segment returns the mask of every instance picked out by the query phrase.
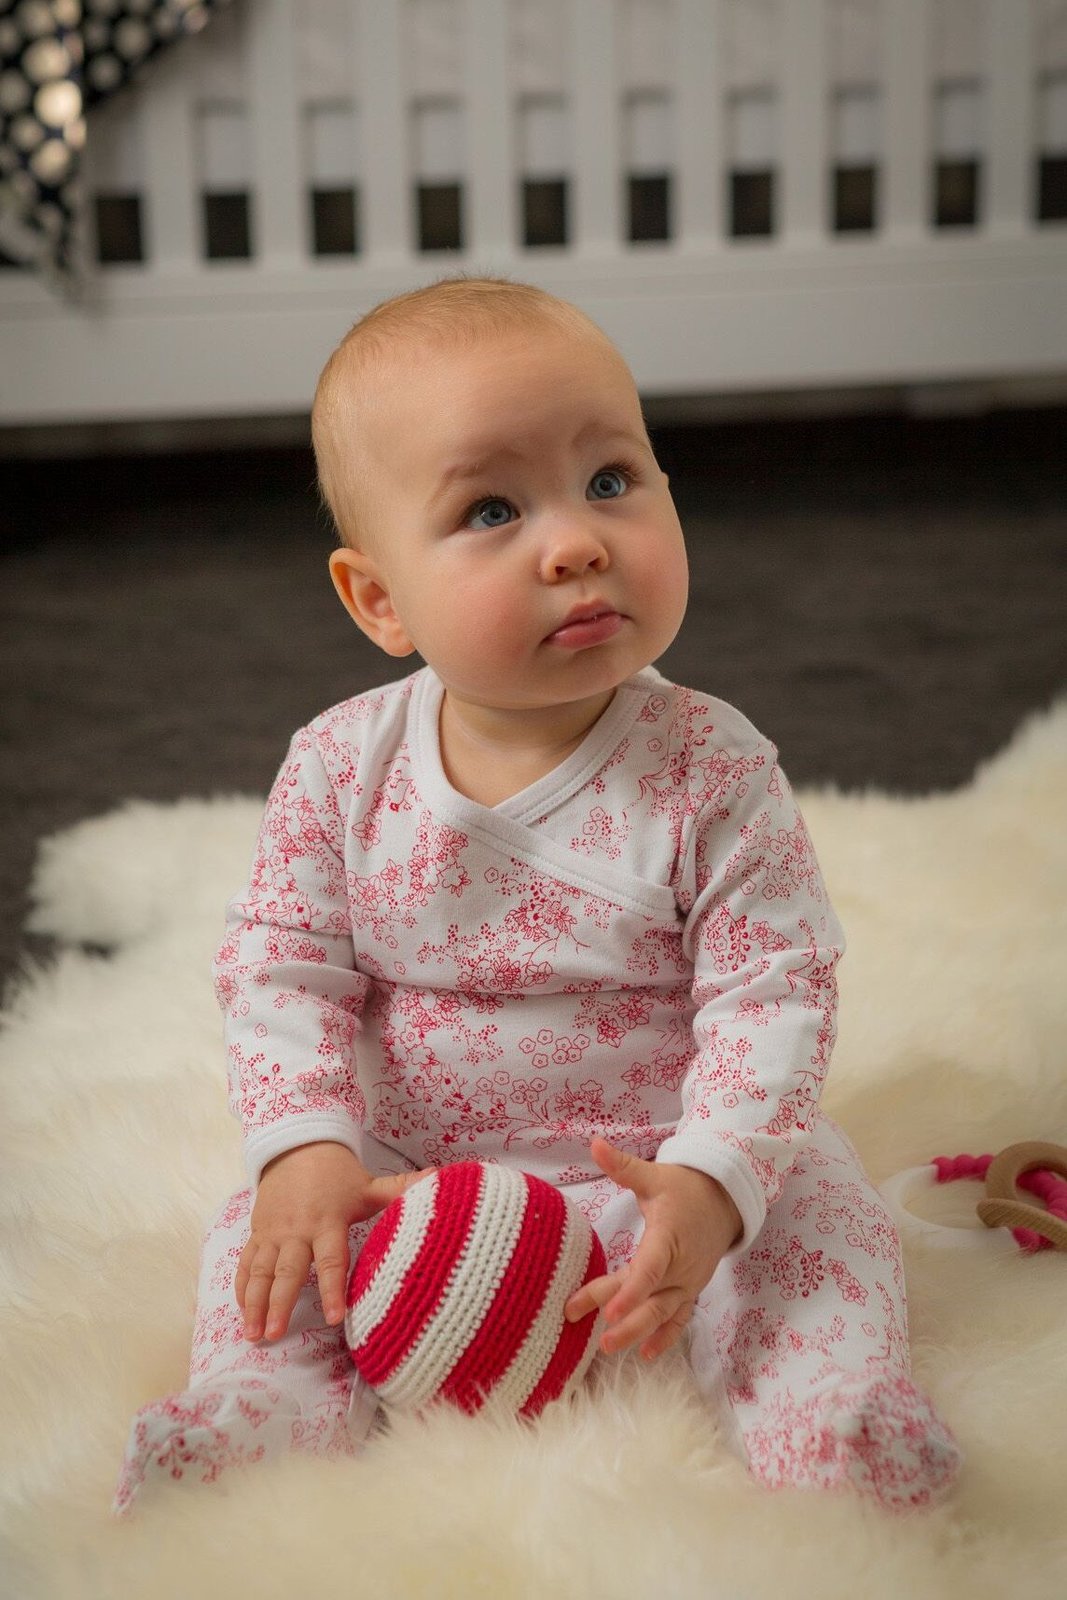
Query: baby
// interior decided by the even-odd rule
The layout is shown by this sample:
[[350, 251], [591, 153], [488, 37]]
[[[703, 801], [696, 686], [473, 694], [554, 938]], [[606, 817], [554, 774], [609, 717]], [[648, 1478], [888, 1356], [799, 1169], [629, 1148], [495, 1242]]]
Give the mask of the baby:
[[687, 607], [687, 564], [680, 523], [622, 355], [582, 312], [536, 288], [495, 279], [455, 278], [386, 301], [356, 324], [327, 363], [314, 400], [313, 435], [322, 489], [342, 536], [329, 570], [354, 623], [389, 655], [426, 661], [415, 674], [329, 709], [296, 735], [268, 801], [248, 888], [232, 904], [215, 974], [226, 1021], [232, 1108], [242, 1121], [251, 1186], [227, 1202], [205, 1239], [189, 1389], [145, 1407], [134, 1421], [115, 1505], [123, 1511], [153, 1477], [212, 1481], [229, 1466], [284, 1448], [351, 1453], [363, 1445], [377, 1408], [349, 1363], [341, 1331], [348, 1269], [380, 1209], [433, 1166], [474, 1157], [526, 1169], [565, 1189], [601, 1235], [610, 1270], [571, 1297], [571, 1319], [604, 1309], [603, 1349], [657, 1356], [685, 1337], [695, 1378], [737, 1450], [764, 1484], [858, 1489], [891, 1508], [927, 1504], [955, 1478], [958, 1448], [910, 1377], [904, 1286], [896, 1231], [847, 1138], [818, 1108], [835, 1032], [835, 967], [843, 943], [809, 839], [771, 745], [730, 705], [671, 683], [651, 666], [675, 638]]

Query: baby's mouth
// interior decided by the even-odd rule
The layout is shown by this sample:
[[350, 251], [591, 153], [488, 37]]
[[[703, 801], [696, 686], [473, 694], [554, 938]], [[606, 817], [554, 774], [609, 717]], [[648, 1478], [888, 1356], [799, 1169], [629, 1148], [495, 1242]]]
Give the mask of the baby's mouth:
[[624, 620], [620, 613], [608, 606], [590, 606], [577, 609], [563, 624], [548, 636], [546, 641], [567, 648], [582, 648], [603, 642], [617, 633]]

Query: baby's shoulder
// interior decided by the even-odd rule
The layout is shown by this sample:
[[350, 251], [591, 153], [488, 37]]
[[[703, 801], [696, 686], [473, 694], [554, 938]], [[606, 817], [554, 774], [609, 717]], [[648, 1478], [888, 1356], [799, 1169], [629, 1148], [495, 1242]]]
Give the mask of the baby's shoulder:
[[713, 752], [735, 755], [758, 754], [773, 762], [777, 759], [777, 748], [741, 711], [726, 701], [703, 691], [673, 683], [651, 669], [639, 678], [646, 692], [639, 716], [639, 723], [655, 726], [657, 734], [669, 750], [679, 773], [707, 761]]
[[328, 745], [339, 740], [347, 742], [355, 738], [362, 744], [369, 739], [388, 738], [392, 730], [406, 723], [411, 697], [418, 673], [345, 699], [319, 713], [302, 732], [319, 745]]
[[408, 716], [412, 692], [418, 673], [348, 698], [324, 710], [293, 735], [289, 758], [303, 765], [307, 760], [315, 766], [321, 765], [333, 787], [339, 791], [349, 788], [356, 777], [357, 770], [390, 759], [403, 744], [407, 736]]

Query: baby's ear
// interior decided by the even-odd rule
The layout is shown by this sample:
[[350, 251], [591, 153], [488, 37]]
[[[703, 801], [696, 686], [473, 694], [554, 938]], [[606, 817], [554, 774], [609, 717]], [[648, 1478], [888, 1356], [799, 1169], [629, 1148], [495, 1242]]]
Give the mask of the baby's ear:
[[332, 581], [340, 599], [346, 610], [362, 631], [387, 654], [400, 657], [413, 653], [416, 647], [408, 636], [394, 609], [388, 590], [373, 560], [362, 552], [344, 547], [332, 551], [329, 562]]

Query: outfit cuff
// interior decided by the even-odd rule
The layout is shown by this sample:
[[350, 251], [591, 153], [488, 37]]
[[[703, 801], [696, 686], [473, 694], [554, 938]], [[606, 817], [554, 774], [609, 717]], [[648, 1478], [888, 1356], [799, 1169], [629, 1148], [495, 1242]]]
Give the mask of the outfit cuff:
[[270, 1161], [292, 1149], [316, 1142], [336, 1142], [351, 1150], [358, 1159], [362, 1159], [360, 1129], [348, 1117], [322, 1114], [301, 1116], [271, 1127], [261, 1132], [246, 1135], [244, 1146], [244, 1160], [253, 1191], [257, 1188], [264, 1168]]
[[660, 1147], [656, 1156], [656, 1161], [689, 1167], [705, 1173], [721, 1184], [736, 1206], [742, 1221], [742, 1233], [723, 1259], [732, 1259], [746, 1252], [754, 1244], [766, 1218], [767, 1200], [763, 1189], [749, 1166], [735, 1148], [713, 1137], [699, 1138], [688, 1132], [669, 1137]]

